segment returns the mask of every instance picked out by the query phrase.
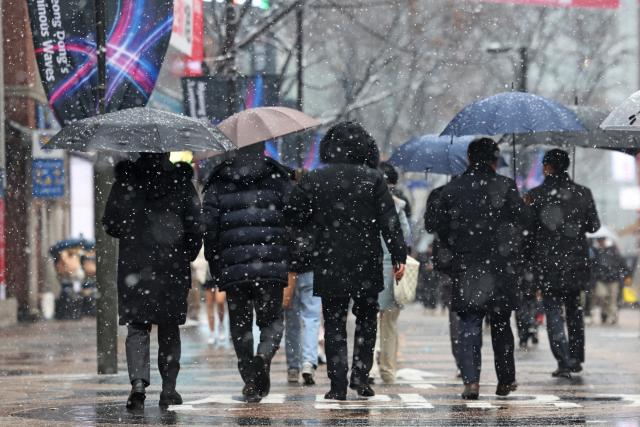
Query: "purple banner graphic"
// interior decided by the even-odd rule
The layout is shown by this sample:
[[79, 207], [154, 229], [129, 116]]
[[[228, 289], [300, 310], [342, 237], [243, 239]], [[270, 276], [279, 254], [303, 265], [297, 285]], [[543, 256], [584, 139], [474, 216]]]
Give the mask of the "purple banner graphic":
[[[28, 4], [37, 62], [41, 78], [51, 106], [62, 124], [95, 115], [97, 111], [96, 87], [98, 83], [95, 35], [95, 10], [93, 0], [27, 0]], [[173, 0], [105, 0], [107, 21], [107, 74], [106, 111], [113, 111], [146, 105], [155, 85], [171, 34], [173, 14]]]

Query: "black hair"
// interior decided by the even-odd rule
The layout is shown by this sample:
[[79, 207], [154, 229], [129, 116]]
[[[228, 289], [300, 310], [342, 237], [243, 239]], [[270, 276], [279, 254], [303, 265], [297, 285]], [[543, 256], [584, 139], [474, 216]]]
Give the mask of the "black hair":
[[553, 149], [546, 152], [544, 156], [542, 161], [543, 165], [547, 165], [553, 168], [555, 173], [561, 173], [566, 172], [570, 165], [570, 159], [569, 155], [566, 151], [559, 149]]
[[398, 173], [394, 167], [387, 162], [383, 161], [384, 162], [380, 162], [379, 167], [383, 174], [387, 183], [391, 185], [395, 185], [398, 183], [399, 177]]
[[486, 164], [492, 164], [498, 160], [500, 151], [496, 142], [489, 138], [484, 137], [473, 140], [469, 145], [467, 151], [469, 161], [472, 165], [485, 163]]
[[336, 124], [329, 129], [323, 138], [320, 145], [320, 157], [322, 162], [329, 163], [343, 163], [363, 164], [373, 168], [377, 168], [379, 161], [379, 151], [376, 143], [372, 136], [359, 123], [346, 121]]

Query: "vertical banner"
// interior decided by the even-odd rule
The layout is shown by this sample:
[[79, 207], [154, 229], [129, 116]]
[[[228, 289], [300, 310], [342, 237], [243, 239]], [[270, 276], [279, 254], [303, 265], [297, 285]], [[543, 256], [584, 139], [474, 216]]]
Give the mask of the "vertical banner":
[[204, 36], [203, 11], [203, 0], [174, 0], [174, 17], [172, 35], [169, 43], [184, 55], [184, 76], [193, 77], [202, 75], [202, 62], [204, 58], [203, 42]]
[[[42, 82], [51, 106], [60, 122], [65, 123], [95, 115], [97, 111], [96, 89], [97, 85], [97, 68], [94, 1], [88, 0], [27, 0], [37, 62]], [[107, 68], [106, 109], [112, 111], [145, 105], [155, 85], [171, 34], [173, 14], [173, 0], [104, 0], [106, 4], [107, 24], [107, 44], [106, 48]]]

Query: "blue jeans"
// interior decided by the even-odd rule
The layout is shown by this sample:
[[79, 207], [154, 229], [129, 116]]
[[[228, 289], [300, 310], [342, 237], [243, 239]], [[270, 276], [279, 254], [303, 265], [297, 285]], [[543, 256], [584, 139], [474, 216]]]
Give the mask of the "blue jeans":
[[318, 357], [318, 337], [320, 324], [321, 304], [321, 298], [313, 296], [313, 272], [298, 275], [295, 289], [290, 310], [285, 310], [285, 319], [286, 323], [285, 338], [286, 360], [289, 369], [300, 369], [305, 361], [316, 367]]
[[[483, 328], [482, 323], [486, 313], [468, 312], [460, 312], [459, 317], [459, 335], [458, 352], [461, 371], [464, 384], [479, 383], [481, 367], [481, 353]], [[499, 384], [512, 384], [515, 380], [514, 339], [510, 324], [511, 311], [507, 310], [503, 312], [493, 312], [489, 314], [495, 369]]]

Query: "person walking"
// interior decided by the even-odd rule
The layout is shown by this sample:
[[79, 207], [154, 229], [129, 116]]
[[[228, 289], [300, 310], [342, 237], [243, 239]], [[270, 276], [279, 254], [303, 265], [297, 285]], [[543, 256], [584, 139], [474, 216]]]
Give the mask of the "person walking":
[[601, 316], [601, 324], [605, 324], [616, 325], [618, 318], [618, 297], [620, 292], [621, 284], [625, 280], [630, 281], [631, 277], [624, 259], [620, 253], [613, 240], [605, 237], [600, 237], [595, 240], [593, 248], [593, 272], [596, 283], [595, 292], [597, 303], [600, 308]]
[[[325, 347], [327, 359], [327, 370], [331, 385], [330, 391], [324, 395], [326, 399], [345, 400], [349, 386], [361, 396], [368, 397], [376, 395], [369, 383], [369, 373], [372, 367], [377, 325], [378, 293], [384, 288], [383, 275], [381, 233], [390, 252], [395, 275], [398, 280], [403, 275], [406, 258], [406, 250], [394, 202], [382, 174], [376, 169], [379, 158], [376, 143], [361, 125], [351, 122], [343, 122], [332, 127], [321, 141], [320, 156], [326, 166], [306, 174], [292, 192], [289, 204], [285, 213], [288, 223], [295, 227], [315, 227], [314, 251], [318, 254], [314, 259], [314, 294], [321, 297], [325, 328]], [[347, 379], [348, 372], [346, 323], [349, 304], [352, 299], [356, 328], [350, 384]]]
[[517, 279], [517, 265], [524, 228], [527, 222], [527, 209], [519, 195], [514, 180], [496, 174], [499, 155], [498, 146], [492, 139], [480, 138], [471, 142], [468, 148], [469, 167], [464, 173], [443, 187], [438, 197], [439, 209], [435, 210], [435, 229], [439, 237], [451, 254], [450, 271], [453, 279], [452, 298], [452, 308], [459, 316], [458, 355], [464, 384], [463, 399], [477, 399], [479, 395], [479, 383], [481, 367], [482, 323], [485, 316], [489, 316], [496, 373], [498, 378], [497, 395], [504, 396], [517, 389], [514, 355], [514, 340], [510, 322], [511, 313], [516, 304], [515, 291]]
[[[534, 267], [541, 285], [547, 322], [547, 329], [552, 352], [559, 366], [551, 376], [569, 378], [572, 372], [581, 372], [584, 361], [584, 320], [580, 294], [589, 283], [590, 275], [588, 256], [588, 245], [586, 233], [598, 231], [600, 223], [591, 191], [587, 188], [573, 182], [567, 172], [570, 165], [569, 153], [559, 149], [552, 149], [545, 154], [542, 161], [545, 178], [543, 184], [531, 190], [525, 197], [526, 202], [530, 205], [534, 212], [533, 241]], [[564, 307], [566, 314], [568, 339], [562, 312]]]
[[[258, 402], [270, 392], [270, 363], [278, 349], [283, 333], [283, 288], [287, 287], [289, 239], [283, 219], [283, 208], [291, 190], [292, 171], [264, 155], [264, 144], [253, 144], [230, 154], [223, 162], [212, 171], [204, 190], [205, 256], [210, 266], [211, 275], [219, 290], [226, 292], [231, 336], [238, 361], [238, 369], [245, 384], [242, 392], [248, 402]], [[254, 354], [252, 328], [254, 308], [260, 333], [260, 341]]]
[[157, 325], [158, 341], [158, 367], [163, 381], [159, 404], [163, 406], [182, 404], [182, 399], [176, 390], [176, 382], [180, 366], [181, 346], [179, 326], [186, 322], [188, 293], [191, 286], [190, 262], [195, 260], [202, 246], [201, 219], [201, 203], [192, 181], [193, 171], [190, 165], [185, 163], [171, 164], [168, 154], [142, 153], [136, 162], [124, 161], [116, 165], [116, 180], [109, 195], [102, 221], [105, 231], [119, 240], [118, 272], [117, 276], [119, 323], [127, 326], [126, 354], [129, 377], [132, 387], [127, 403], [127, 409], [138, 410], [144, 408], [145, 389], [150, 383], [150, 334], [152, 325]]
[[[394, 292], [395, 282], [391, 254], [382, 236], [384, 288], [378, 296], [379, 312], [379, 354], [378, 369], [383, 383], [388, 385], [395, 383], [397, 367], [398, 339], [398, 331], [397, 322], [402, 307], [395, 301]], [[393, 195], [394, 201], [405, 243], [409, 246], [411, 232], [405, 209], [406, 205], [405, 201]], [[397, 171], [389, 163], [381, 162], [380, 169], [387, 183], [392, 182], [397, 183], [398, 177]]]

